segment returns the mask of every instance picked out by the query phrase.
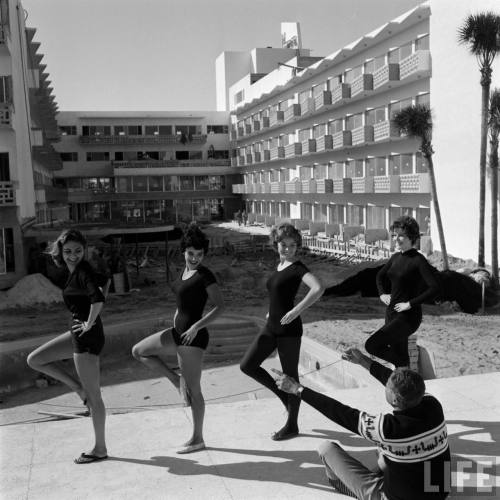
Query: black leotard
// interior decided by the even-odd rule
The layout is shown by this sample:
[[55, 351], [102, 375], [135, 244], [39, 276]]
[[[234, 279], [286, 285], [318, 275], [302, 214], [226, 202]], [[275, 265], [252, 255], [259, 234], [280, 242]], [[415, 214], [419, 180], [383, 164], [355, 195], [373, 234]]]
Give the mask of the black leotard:
[[302, 336], [302, 323], [300, 317], [298, 317], [290, 323], [286, 325], [280, 325], [281, 318], [294, 307], [294, 301], [303, 276], [309, 272], [308, 268], [300, 261], [296, 261], [280, 271], [276, 270], [269, 278], [266, 285], [269, 292], [270, 301], [269, 306], [269, 316], [267, 322], [267, 328], [274, 334], [278, 336]]
[[[182, 280], [182, 274], [173, 282], [172, 287], [176, 297], [177, 313], [172, 331], [174, 340], [177, 345], [182, 345], [182, 340], [180, 336], [202, 317], [203, 311], [208, 298], [207, 287], [217, 282], [212, 272], [207, 268], [203, 266], [199, 266], [194, 274], [187, 279]], [[202, 328], [198, 332], [190, 346], [206, 349], [209, 339], [208, 329]]]
[[[104, 296], [99, 288], [103, 286], [107, 283], [108, 278], [101, 274], [96, 273], [87, 261], [81, 261], [73, 272], [69, 276], [63, 288], [63, 298], [65, 303], [72, 315], [73, 321], [87, 321], [92, 303], [105, 302]], [[86, 352], [98, 355], [101, 351], [104, 345], [104, 334], [101, 320], [98, 316], [92, 328], [83, 334], [72, 333], [74, 352], [79, 353], [84, 353]]]

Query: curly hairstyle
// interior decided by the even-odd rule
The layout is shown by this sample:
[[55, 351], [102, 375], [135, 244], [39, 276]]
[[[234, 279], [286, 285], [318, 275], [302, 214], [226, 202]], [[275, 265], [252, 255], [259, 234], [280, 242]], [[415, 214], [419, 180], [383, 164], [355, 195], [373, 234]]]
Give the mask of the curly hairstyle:
[[284, 223], [279, 226], [271, 231], [270, 238], [273, 245], [276, 249], [279, 242], [286, 238], [293, 238], [296, 243], [299, 249], [302, 245], [302, 237], [300, 231], [295, 228], [292, 224], [288, 223]]
[[55, 264], [60, 268], [64, 263], [62, 255], [63, 246], [69, 242], [76, 242], [81, 244], [85, 249], [87, 245], [87, 241], [83, 235], [79, 230], [73, 229], [68, 229], [63, 231], [53, 243], [47, 253], [51, 256]]
[[184, 233], [181, 239], [180, 243], [180, 247], [181, 253], [185, 252], [187, 248], [192, 247], [198, 250], [203, 250], [205, 255], [208, 251], [209, 245], [209, 240], [196, 223], [191, 223], [187, 228]]
[[418, 373], [408, 368], [402, 368], [400, 367], [395, 369], [389, 378], [388, 381], [395, 396], [397, 406], [402, 409], [413, 407], [421, 401], [426, 389], [424, 380]]
[[390, 231], [394, 231], [394, 229], [401, 229], [410, 240], [414, 244], [420, 237], [420, 229], [418, 224], [416, 220], [409, 216], [401, 216], [394, 221], [390, 227]]

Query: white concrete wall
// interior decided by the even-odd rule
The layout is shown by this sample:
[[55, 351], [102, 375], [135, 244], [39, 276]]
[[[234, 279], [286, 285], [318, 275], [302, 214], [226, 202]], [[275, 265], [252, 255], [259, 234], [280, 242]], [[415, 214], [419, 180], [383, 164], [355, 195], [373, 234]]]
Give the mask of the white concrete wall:
[[216, 107], [217, 111], [228, 111], [230, 108], [230, 103], [228, 95], [228, 89], [237, 81], [252, 71], [252, 60], [249, 52], [225, 51], [218, 56], [215, 63], [216, 75]]
[[[468, 14], [492, 10], [500, 15], [500, 2], [496, 0], [431, 0], [430, 38], [432, 61], [431, 97], [434, 125], [433, 143], [435, 151], [434, 159], [439, 199], [448, 251], [452, 255], [477, 260], [478, 252], [479, 189], [479, 165], [481, 98], [480, 73], [476, 58], [469, 54], [467, 47], [458, 44], [457, 31]], [[491, 264], [491, 238], [490, 225], [491, 203], [488, 182], [486, 188], [486, 222], [485, 226], [486, 262]], [[492, 87], [500, 87], [500, 55], [494, 64]], [[440, 249], [434, 216], [432, 223], [432, 237], [435, 248]]]

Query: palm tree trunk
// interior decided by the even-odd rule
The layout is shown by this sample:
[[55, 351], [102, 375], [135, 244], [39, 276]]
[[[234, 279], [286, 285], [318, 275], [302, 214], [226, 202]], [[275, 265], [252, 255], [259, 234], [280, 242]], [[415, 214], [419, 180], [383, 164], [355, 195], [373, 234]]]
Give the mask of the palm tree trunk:
[[481, 122], [480, 162], [479, 207], [479, 228], [478, 251], [478, 264], [481, 268], [485, 266], [485, 208], [486, 162], [487, 142], [488, 122], [489, 102], [490, 82], [485, 78], [481, 80], [482, 88], [482, 99]]
[[495, 288], [498, 289], [499, 285], [498, 251], [498, 207], [499, 203], [498, 196], [498, 169], [499, 165], [498, 150], [498, 136], [490, 139], [490, 157], [491, 179], [491, 201], [492, 205], [491, 216], [491, 235], [492, 255], [491, 253], [492, 275]]
[[443, 227], [438, 199], [436, 182], [433, 163], [432, 154], [426, 154], [425, 156], [428, 163], [428, 168], [430, 180], [432, 201], [434, 205], [434, 209], [441, 250], [443, 259], [443, 270], [448, 270], [449, 268], [448, 257], [446, 247]]

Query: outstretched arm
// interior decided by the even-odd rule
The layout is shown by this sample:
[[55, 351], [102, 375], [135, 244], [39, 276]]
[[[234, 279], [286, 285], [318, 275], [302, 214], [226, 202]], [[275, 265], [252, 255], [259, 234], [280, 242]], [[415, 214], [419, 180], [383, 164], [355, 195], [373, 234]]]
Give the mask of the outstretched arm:
[[390, 369], [385, 367], [379, 363], [373, 360], [364, 354], [357, 348], [348, 348], [342, 355], [342, 359], [353, 363], [358, 364], [368, 370], [372, 376], [373, 376], [378, 380], [385, 386], [386, 383], [392, 373]]

